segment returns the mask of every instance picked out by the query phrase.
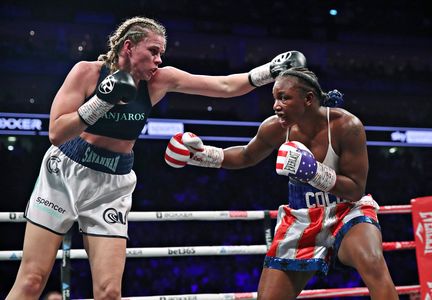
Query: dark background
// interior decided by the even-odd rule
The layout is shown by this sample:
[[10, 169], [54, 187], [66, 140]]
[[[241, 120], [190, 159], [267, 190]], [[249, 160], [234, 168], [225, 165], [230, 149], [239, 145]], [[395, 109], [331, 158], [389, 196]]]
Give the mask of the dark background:
[[[345, 94], [345, 108], [357, 115], [366, 125], [417, 127], [432, 127], [432, 105], [431, 12], [424, 1], [268, 1], [78, 1], [63, 3], [51, 1], [3, 1], [0, 5], [0, 112], [48, 113], [54, 96], [70, 68], [80, 60], [95, 60], [100, 53], [106, 53], [106, 38], [124, 18], [141, 15], [157, 19], [167, 27], [168, 43], [163, 65], [171, 65], [193, 73], [215, 75], [243, 72], [268, 61], [279, 53], [295, 49], [303, 52], [308, 60], [309, 68], [317, 74], [324, 90], [339, 89]], [[287, 199], [287, 182], [274, 173], [274, 155], [251, 169], [235, 171], [192, 168], [173, 169], [165, 165], [163, 158], [167, 140], [139, 140], [135, 146], [136, 159], [134, 169], [138, 177], [132, 211], [193, 210], [248, 210], [275, 209]], [[262, 264], [263, 256], [237, 256], [128, 259], [124, 276], [123, 296], [256, 291]], [[401, 147], [391, 154], [390, 148], [369, 146], [370, 167], [367, 192], [372, 193], [380, 205], [409, 204], [410, 199], [431, 194], [431, 148]], [[140, 222], [130, 224], [128, 247], [143, 247], [264, 244], [263, 223], [257, 221], [233, 222]], [[241, 97], [224, 100], [170, 93], [154, 108], [151, 118], [184, 118], [245, 121], [260, 121], [272, 114], [271, 84]], [[23, 211], [36, 179], [43, 154], [49, 146], [47, 137], [17, 137], [13, 151], [7, 150], [7, 136], [0, 136], [0, 166], [2, 171], [0, 211]], [[419, 284], [414, 250], [384, 253], [396, 285]], [[407, 215], [380, 215], [384, 241], [413, 240], [411, 217]], [[357, 274], [350, 270], [332, 270], [326, 278], [314, 277], [307, 288], [326, 288], [364, 286]], [[72, 298], [91, 298], [91, 278], [87, 260], [73, 260], [72, 265]], [[4, 237], [0, 239], [0, 250], [22, 250], [24, 223], [1, 223]], [[4, 298], [13, 283], [20, 262], [1, 261], [0, 266], [0, 298]], [[57, 261], [45, 291], [60, 288], [59, 262]], [[81, 238], [74, 227], [73, 248], [82, 248]], [[224, 142], [211, 142], [215, 146], [225, 147], [235, 144]], [[338, 16], [329, 15], [330, 8], [338, 9]], [[225, 128], [227, 135], [235, 132], [235, 128]]]

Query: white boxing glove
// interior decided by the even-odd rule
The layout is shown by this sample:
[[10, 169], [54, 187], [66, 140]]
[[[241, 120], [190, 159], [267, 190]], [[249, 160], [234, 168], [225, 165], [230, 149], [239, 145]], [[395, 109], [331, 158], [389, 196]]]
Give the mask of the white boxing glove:
[[223, 149], [211, 146], [204, 145], [202, 141], [199, 137], [194, 134], [190, 132], [185, 132], [182, 137], [182, 141], [184, 145], [190, 152], [192, 154], [190, 158], [187, 163], [188, 164], [202, 167], [213, 168], [220, 168], [224, 159], [224, 154]]
[[190, 151], [185, 146], [182, 141], [182, 133], [178, 133], [172, 137], [169, 142], [166, 149], [164, 158], [166, 163], [172, 167], [177, 168], [181, 168], [186, 165], [190, 158]]
[[380, 208], [379, 204], [376, 202], [370, 194], [363, 196], [361, 199], [355, 202], [354, 203], [354, 208], [360, 208], [360, 209], [366, 206], [368, 206], [372, 207], [378, 212]]

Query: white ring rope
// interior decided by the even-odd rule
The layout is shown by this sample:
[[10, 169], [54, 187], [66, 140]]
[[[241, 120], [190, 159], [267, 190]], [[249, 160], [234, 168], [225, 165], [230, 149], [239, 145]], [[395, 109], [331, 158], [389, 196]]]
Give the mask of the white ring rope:
[[[259, 220], [265, 218], [265, 211], [261, 210], [256, 210], [252, 211], [165, 211], [143, 212], [130, 212], [128, 216], [128, 221], [181, 221], [194, 220], [207, 221], [230, 220]], [[411, 213], [411, 205], [396, 205], [394, 206], [381, 206], [378, 214], [400, 214]], [[0, 212], [0, 222], [25, 222], [24, 213], [22, 212]], [[272, 218], [276, 218], [277, 211], [271, 210], [269, 213]]]
[[[259, 255], [264, 254], [268, 251], [266, 245], [238, 245], [234, 246], [192, 246], [170, 247], [157, 247], [135, 248], [126, 248], [126, 256], [129, 258], [154, 257], [164, 257], [187, 256], [202, 256], [235, 255]], [[0, 251], [0, 260], [20, 260], [22, 257], [22, 250], [14, 250], [10, 251]], [[70, 259], [84, 259], [88, 257], [84, 249], [70, 249]], [[59, 250], [56, 256], [57, 259], [61, 259], [63, 251]]]
[[[265, 215], [265, 211], [156, 211], [152, 212], [130, 212], [128, 215], [128, 221], [190, 221], [194, 220], [207, 221], [232, 220], [257, 220], [264, 219]], [[25, 222], [24, 213], [22, 212], [0, 212], [0, 222]]]
[[[207, 294], [194, 294], [172, 295], [146, 296], [138, 297], [127, 297], [121, 299], [125, 300], [181, 300], [185, 299], [202, 300], [257, 300], [257, 292], [246, 292], [244, 293], [229, 293]], [[363, 287], [356, 287], [354, 288], [324, 289], [306, 290], [302, 291], [300, 295], [296, 298], [298, 299], [325, 298], [341, 296], [368, 296], [369, 292], [367, 288]], [[420, 291], [420, 285], [411, 285], [409, 286], [398, 286], [396, 289], [399, 295], [418, 294]], [[83, 299], [87, 300], [91, 299]]]
[[[244, 293], [228, 293], [206, 294], [194, 294], [172, 295], [149, 296], [135, 297], [123, 297], [122, 300], [257, 300], [257, 292]], [[93, 300], [91, 299], [82, 299], [85, 300]]]
[[[267, 245], [228, 245], [226, 246], [191, 246], [169, 247], [157, 247], [135, 248], [126, 248], [126, 258], [158, 257], [192, 256], [213, 256], [236, 255], [259, 255], [267, 253]], [[387, 242], [383, 243], [383, 250], [388, 251], [407, 250], [415, 248], [415, 243], [411, 241]], [[21, 260], [22, 256], [22, 250], [8, 250], [4, 251], [0, 251], [0, 260]], [[84, 249], [70, 249], [70, 259], [84, 259], [88, 257]], [[59, 250], [56, 255], [56, 259], [62, 259], [63, 250]]]

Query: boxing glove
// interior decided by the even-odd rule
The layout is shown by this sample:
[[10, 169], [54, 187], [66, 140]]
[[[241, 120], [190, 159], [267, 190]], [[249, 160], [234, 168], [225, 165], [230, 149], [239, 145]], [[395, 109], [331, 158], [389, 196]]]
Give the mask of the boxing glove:
[[374, 210], [379, 211], [380, 207], [370, 194], [366, 195], [365, 195], [359, 200], [354, 202], [354, 207], [352, 208], [360, 208], [360, 209], [364, 208], [368, 206], [374, 208]]
[[106, 77], [98, 86], [96, 94], [97, 97], [102, 100], [115, 105], [122, 101], [123, 103], [127, 103], [135, 98], [137, 91], [133, 78], [130, 74], [122, 70], [119, 70]]
[[249, 81], [252, 86], [258, 87], [274, 81], [275, 78], [283, 71], [293, 67], [306, 67], [306, 60], [305, 56], [301, 52], [293, 50], [277, 55], [271, 62], [255, 68], [249, 72]]
[[166, 149], [165, 156], [165, 160], [167, 164], [173, 167], [178, 168], [184, 167], [186, 164], [211, 168], [220, 168], [224, 157], [223, 149], [211, 146], [206, 146], [199, 137], [192, 133], [187, 132], [183, 134], [179, 133], [172, 137]]
[[295, 142], [285, 142], [279, 149], [276, 164], [276, 174], [288, 176], [297, 180], [307, 183], [316, 188], [323, 191], [328, 191], [332, 189], [336, 182], [336, 172], [331, 168], [317, 161], [312, 153], [306, 146], [299, 142], [293, 141]]
[[169, 142], [166, 149], [164, 158], [166, 163], [172, 167], [177, 168], [181, 168], [186, 165], [190, 158], [190, 152], [183, 143], [182, 140], [183, 133], [178, 133], [172, 137]]
[[204, 145], [202, 141], [199, 137], [194, 134], [190, 132], [185, 132], [182, 137], [183, 143], [191, 153], [191, 156], [188, 162], [189, 165], [193, 165], [202, 167], [213, 168], [220, 168], [222, 164], [224, 158], [224, 154], [223, 149], [211, 146]]
[[98, 85], [96, 94], [85, 103], [78, 108], [78, 114], [84, 123], [88, 125], [92, 125], [116, 104], [124, 104], [132, 100], [136, 97], [137, 89], [132, 77], [129, 73], [119, 70], [108, 76]]

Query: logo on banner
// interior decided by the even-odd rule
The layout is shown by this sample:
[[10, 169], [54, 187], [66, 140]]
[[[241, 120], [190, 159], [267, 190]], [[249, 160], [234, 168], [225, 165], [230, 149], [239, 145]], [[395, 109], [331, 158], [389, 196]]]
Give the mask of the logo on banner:
[[18, 118], [0, 118], [0, 129], [19, 130], [42, 130], [42, 120], [40, 119]]
[[230, 217], [233, 218], [247, 218], [248, 214], [247, 211], [230, 211], [229, 214]]
[[191, 296], [188, 295], [184, 296], [163, 296], [159, 297], [159, 300], [197, 300], [198, 298], [197, 296], [189, 295]]
[[192, 212], [156, 212], [156, 218], [161, 219], [189, 219], [193, 217], [193, 216]]
[[182, 248], [169, 248], [168, 251], [168, 255], [175, 255], [173, 256], [180, 255], [192, 255], [196, 253], [196, 251], [194, 248], [190, 247], [186, 247]]
[[432, 212], [419, 212], [420, 219], [417, 227], [415, 231], [415, 233], [418, 238], [424, 246], [424, 254], [431, 254], [432, 252]]

